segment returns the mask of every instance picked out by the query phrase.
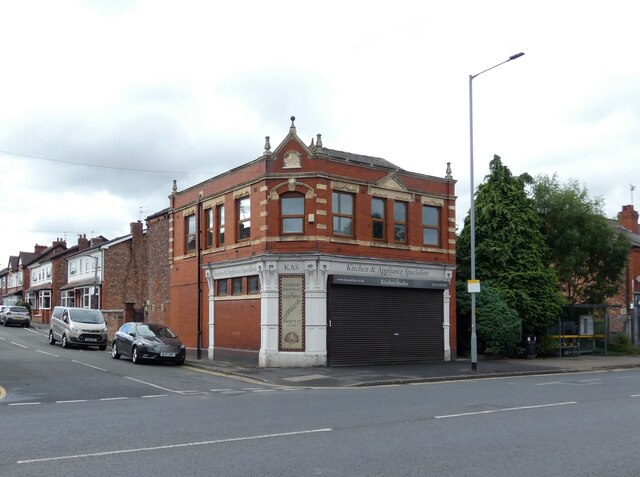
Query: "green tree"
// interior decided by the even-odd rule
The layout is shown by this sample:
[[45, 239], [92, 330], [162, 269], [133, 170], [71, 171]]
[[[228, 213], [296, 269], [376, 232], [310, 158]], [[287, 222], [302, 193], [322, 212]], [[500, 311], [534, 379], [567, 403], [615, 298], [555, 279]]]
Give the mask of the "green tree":
[[569, 303], [603, 303], [606, 299], [615, 295], [620, 282], [619, 278], [628, 260], [630, 245], [627, 238], [608, 224], [602, 210], [602, 202], [600, 198], [590, 199], [587, 189], [582, 187], [574, 180], [560, 185], [556, 175], [550, 176], [541, 175], [537, 177], [533, 186], [533, 196], [541, 219], [542, 231], [546, 238], [550, 253], [550, 260], [557, 273], [562, 288]]
[[[477, 332], [480, 348], [489, 354], [508, 356], [515, 354], [518, 350], [518, 345], [522, 338], [522, 323], [516, 311], [508, 306], [500, 291], [487, 284], [482, 288], [482, 293], [478, 294], [476, 302]], [[458, 281], [456, 294], [457, 300], [456, 304], [459, 320], [458, 326], [465, 326], [465, 340], [470, 336], [469, 332], [471, 309], [470, 296], [466, 291], [466, 283]], [[465, 348], [466, 342], [461, 344]]]
[[[515, 177], [496, 154], [490, 164], [490, 173], [478, 188], [475, 205], [476, 239], [476, 275], [481, 281], [499, 289], [509, 307], [515, 310], [522, 321], [523, 331], [527, 333], [544, 334], [548, 325], [556, 319], [561, 310], [562, 300], [555, 271], [549, 266], [550, 252], [541, 231], [540, 218], [534, 202], [527, 194], [526, 187], [533, 182], [528, 173]], [[470, 277], [470, 221], [468, 215], [458, 242], [458, 278], [464, 280]]]

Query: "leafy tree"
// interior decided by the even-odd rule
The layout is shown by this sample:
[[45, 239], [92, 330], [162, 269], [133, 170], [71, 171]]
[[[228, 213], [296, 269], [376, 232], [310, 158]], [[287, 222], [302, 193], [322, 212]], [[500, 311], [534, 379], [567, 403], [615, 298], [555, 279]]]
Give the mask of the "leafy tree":
[[550, 260], [557, 273], [562, 288], [569, 302], [574, 303], [602, 303], [609, 297], [615, 295], [620, 282], [619, 278], [628, 260], [630, 245], [627, 238], [609, 225], [602, 211], [602, 200], [589, 198], [587, 190], [573, 180], [563, 184], [558, 183], [556, 175], [551, 177], [542, 175], [537, 177], [533, 187], [533, 196], [542, 221], [542, 231], [546, 238], [551, 255]]
[[[544, 334], [549, 323], [556, 319], [561, 310], [562, 300], [555, 271], [549, 267], [550, 252], [541, 231], [540, 217], [534, 201], [528, 197], [525, 188], [534, 181], [528, 173], [515, 177], [496, 154], [490, 164], [490, 173], [478, 188], [475, 205], [476, 229], [476, 270], [478, 280], [499, 289], [510, 308], [515, 309], [522, 322], [523, 331], [527, 333]], [[470, 221], [468, 216], [458, 242], [458, 279], [467, 280], [470, 275]]]
[[[485, 284], [476, 301], [477, 333], [480, 346], [479, 347], [489, 354], [508, 356], [515, 354], [518, 349], [518, 344], [521, 340], [522, 330], [522, 323], [515, 310], [509, 307], [503, 298], [500, 290]], [[460, 326], [464, 324], [470, 326], [471, 305], [469, 295], [466, 291], [466, 283], [459, 281], [457, 285], [457, 308]], [[466, 332], [465, 338], [470, 335]], [[461, 344], [465, 348], [466, 343]]]

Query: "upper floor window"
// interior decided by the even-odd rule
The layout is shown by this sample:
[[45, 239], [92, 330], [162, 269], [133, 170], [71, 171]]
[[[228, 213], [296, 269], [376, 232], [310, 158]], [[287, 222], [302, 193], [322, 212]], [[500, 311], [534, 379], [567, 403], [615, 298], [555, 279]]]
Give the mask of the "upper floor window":
[[407, 202], [397, 201], [394, 204], [394, 242], [407, 243]]
[[206, 234], [205, 242], [206, 240], [205, 247], [210, 248], [215, 246], [214, 237], [215, 237], [214, 214], [212, 207], [204, 210], [204, 217]]
[[77, 274], [77, 262], [74, 261], [69, 263], [69, 275], [72, 276]]
[[250, 238], [250, 197], [245, 197], [238, 200], [237, 203], [237, 240], [245, 240]]
[[354, 224], [354, 198], [352, 194], [339, 192], [333, 192], [332, 195], [333, 231], [334, 235], [353, 236], [354, 232], [353, 222]]
[[423, 242], [424, 245], [440, 245], [440, 232], [439, 228], [440, 220], [440, 210], [438, 207], [423, 205], [422, 212]]
[[216, 219], [218, 230], [218, 236], [217, 240], [218, 242], [218, 246], [224, 245], [225, 229], [225, 212], [224, 205], [221, 204], [216, 207]]
[[371, 219], [372, 221], [372, 235], [373, 239], [380, 240], [385, 240], [385, 200], [380, 198], [373, 198], [372, 201]]
[[188, 252], [194, 251], [196, 248], [196, 218], [193, 214], [185, 217], [185, 251]]
[[299, 195], [295, 195], [289, 195], [281, 197], [281, 209], [282, 231], [283, 234], [303, 234], [304, 216], [304, 196]]

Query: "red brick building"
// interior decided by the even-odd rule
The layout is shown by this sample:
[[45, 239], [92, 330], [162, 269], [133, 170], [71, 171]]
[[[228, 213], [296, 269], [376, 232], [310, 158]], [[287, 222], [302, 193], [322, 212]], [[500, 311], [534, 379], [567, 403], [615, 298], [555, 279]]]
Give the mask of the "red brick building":
[[455, 292], [455, 183], [447, 166], [446, 178], [433, 177], [404, 170], [383, 159], [324, 148], [320, 134], [308, 147], [298, 138], [293, 118], [289, 133], [273, 152], [267, 136], [263, 154], [255, 160], [179, 192], [175, 184], [169, 208], [169, 285], [170, 307], [166, 321], [190, 348], [207, 349], [209, 358], [234, 356], [247, 358], [264, 367], [371, 364], [452, 359], [456, 353]]
[[167, 322], [169, 306], [169, 275], [170, 271], [169, 264], [170, 257], [169, 252], [169, 211], [165, 209], [146, 218], [147, 231], [146, 236], [146, 245], [148, 261], [147, 267], [148, 273], [147, 282], [148, 290], [147, 299], [144, 304], [148, 321], [163, 324]]
[[610, 300], [610, 303], [623, 304], [623, 317], [625, 313], [631, 320], [631, 331], [635, 344], [640, 343], [640, 310], [640, 236], [639, 215], [632, 205], [624, 205], [618, 215], [617, 226], [625, 235], [629, 240], [631, 244], [631, 249], [629, 255], [629, 260], [622, 276], [618, 294]]

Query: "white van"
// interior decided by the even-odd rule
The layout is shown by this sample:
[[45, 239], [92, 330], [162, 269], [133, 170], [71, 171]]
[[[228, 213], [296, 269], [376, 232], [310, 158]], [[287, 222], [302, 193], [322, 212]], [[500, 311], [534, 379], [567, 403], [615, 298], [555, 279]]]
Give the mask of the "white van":
[[107, 330], [104, 318], [100, 310], [59, 306], [55, 306], [50, 321], [49, 340], [49, 344], [53, 345], [59, 340], [63, 348], [67, 348], [71, 346], [98, 346], [100, 350], [105, 350], [107, 345]]

